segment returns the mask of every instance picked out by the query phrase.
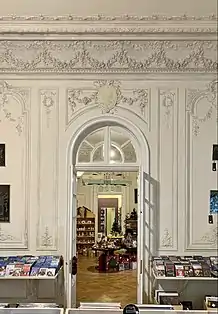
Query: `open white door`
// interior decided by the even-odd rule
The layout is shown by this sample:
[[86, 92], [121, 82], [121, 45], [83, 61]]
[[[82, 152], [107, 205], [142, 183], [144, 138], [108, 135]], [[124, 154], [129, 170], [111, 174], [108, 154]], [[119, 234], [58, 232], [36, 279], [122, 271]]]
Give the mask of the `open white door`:
[[151, 182], [150, 175], [144, 172], [141, 167], [139, 174], [138, 183], [138, 189], [139, 193], [138, 198], [139, 202], [138, 203], [138, 244], [137, 244], [139, 252], [138, 257], [138, 279], [137, 302], [138, 304], [149, 303], [150, 299], [152, 283], [151, 277], [151, 273], [150, 262], [152, 254], [153, 232], [152, 228], [153, 224], [152, 214], [151, 189]]
[[143, 304], [143, 280], [144, 276], [143, 259], [143, 214], [144, 210], [143, 206], [144, 194], [143, 182], [142, 177], [143, 179], [143, 174], [141, 170], [140, 169], [138, 176], [138, 215], [137, 236], [137, 304]]
[[68, 219], [72, 219], [71, 225], [70, 229], [68, 233], [69, 237], [68, 241], [69, 245], [68, 248], [69, 252], [67, 252], [68, 260], [69, 272], [67, 272], [69, 277], [68, 276], [67, 303], [67, 307], [69, 308], [76, 307], [76, 284], [77, 262], [76, 239], [76, 234], [77, 212], [77, 200], [76, 196], [77, 192], [77, 179], [76, 172], [73, 166], [70, 168], [71, 172], [70, 188], [69, 190], [71, 194], [70, 200], [71, 200], [69, 205], [70, 207], [69, 214], [70, 212]]

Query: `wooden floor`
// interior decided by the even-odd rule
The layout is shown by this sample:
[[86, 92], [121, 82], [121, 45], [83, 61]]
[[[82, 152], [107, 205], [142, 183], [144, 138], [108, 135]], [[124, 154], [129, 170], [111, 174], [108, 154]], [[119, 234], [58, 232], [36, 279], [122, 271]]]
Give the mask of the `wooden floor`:
[[136, 294], [137, 283], [137, 279], [136, 270], [132, 270], [124, 271], [113, 273], [100, 273], [94, 269], [97, 264], [97, 258], [83, 256], [79, 256], [78, 261], [77, 284], [77, 304], [79, 305], [80, 302], [121, 302], [122, 307], [129, 303], [137, 303], [136, 300], [137, 292]]

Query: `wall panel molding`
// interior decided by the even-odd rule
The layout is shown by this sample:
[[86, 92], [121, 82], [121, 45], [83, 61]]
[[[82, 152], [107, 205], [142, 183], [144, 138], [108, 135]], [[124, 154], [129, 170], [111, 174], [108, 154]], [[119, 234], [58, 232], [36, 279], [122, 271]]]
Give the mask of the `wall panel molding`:
[[[209, 250], [213, 251], [216, 249], [218, 240], [217, 229], [212, 227], [207, 223], [209, 210], [209, 190], [212, 186], [212, 180], [209, 186], [207, 185], [207, 179], [203, 173], [206, 168], [207, 174], [211, 174], [211, 179], [213, 174], [211, 170], [211, 147], [216, 138], [217, 108], [217, 81], [213, 81], [204, 88], [198, 89], [186, 89], [186, 102], [185, 133], [186, 144], [185, 155], [185, 162], [186, 176], [185, 181], [186, 197], [185, 213], [186, 215], [185, 243], [186, 250]], [[199, 198], [200, 188], [204, 181], [204, 193], [208, 196], [203, 204], [207, 206], [203, 212], [208, 214], [203, 216], [202, 215], [201, 206], [195, 204]], [[208, 162], [207, 163], [204, 159], [201, 163], [202, 166], [204, 161], [204, 168], [198, 168], [198, 172], [202, 173], [201, 179], [194, 182], [198, 165], [196, 157], [198, 156], [198, 160], [202, 155], [204, 150], [209, 152], [205, 157]], [[195, 150], [197, 143], [201, 143], [201, 155]], [[206, 226], [203, 228], [199, 228], [199, 224]], [[215, 130], [211, 133], [205, 133], [211, 130]], [[212, 125], [211, 129], [208, 125]]]
[[[30, 210], [30, 152], [31, 148], [30, 129], [30, 89], [24, 87], [20, 88], [12, 85], [5, 81], [0, 81], [0, 129], [1, 125], [5, 131], [1, 134], [7, 143], [7, 151], [10, 150], [7, 157], [7, 166], [11, 164], [12, 150], [15, 141], [17, 146], [17, 154], [16, 165], [13, 163], [14, 170], [12, 171], [10, 167], [6, 167], [4, 172], [1, 176], [1, 180], [4, 180], [10, 184], [10, 191], [11, 198], [10, 202], [11, 206], [10, 212], [11, 221], [12, 222], [0, 225], [0, 245], [2, 249], [8, 249], [12, 250], [23, 249], [28, 249], [29, 243], [29, 222], [28, 217]], [[17, 170], [19, 173], [19, 184], [14, 176], [18, 175]], [[7, 179], [4, 177], [4, 173], [7, 174]]]
[[[160, 176], [159, 180], [160, 182], [160, 237], [159, 250], [173, 251], [178, 250], [178, 100], [179, 94], [177, 89], [158, 89], [159, 97], [159, 126], [158, 124], [159, 129], [158, 134], [159, 138], [158, 143], [159, 166]], [[167, 214], [168, 219], [165, 218]]]
[[57, 250], [58, 236], [58, 186], [59, 140], [59, 96], [57, 88], [48, 88], [39, 90], [39, 119], [38, 156], [38, 206], [37, 239], [37, 251], [50, 250]]

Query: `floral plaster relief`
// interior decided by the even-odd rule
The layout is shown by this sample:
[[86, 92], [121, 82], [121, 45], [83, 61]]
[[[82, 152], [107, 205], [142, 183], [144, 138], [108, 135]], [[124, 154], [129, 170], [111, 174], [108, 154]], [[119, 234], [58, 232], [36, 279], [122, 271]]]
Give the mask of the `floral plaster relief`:
[[[9, 41], [1, 41], [0, 58], [1, 62], [0, 67], [0, 73], [81, 73], [191, 73], [217, 73], [217, 48], [216, 41], [175, 41], [141, 40], [132, 41], [130, 40], [94, 40], [90, 41], [78, 40], [33, 41], [21, 41]], [[25, 54], [21, 53], [25, 50]]]

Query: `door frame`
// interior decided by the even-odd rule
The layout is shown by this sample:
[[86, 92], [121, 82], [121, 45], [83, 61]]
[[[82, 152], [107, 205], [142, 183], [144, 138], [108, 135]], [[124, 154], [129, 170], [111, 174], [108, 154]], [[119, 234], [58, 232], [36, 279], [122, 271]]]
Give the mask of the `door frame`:
[[[99, 192], [94, 190], [94, 198], [96, 198], [96, 200], [94, 199], [93, 203], [96, 207], [98, 210], [97, 206], [98, 208], [98, 199], [102, 197], [98, 197], [101, 196], [105, 196], [110, 195], [114, 196], [115, 199], [117, 195], [118, 196], [121, 196], [121, 209], [124, 208], [124, 207], [126, 203], [126, 192], [122, 192], [124, 191], [122, 189], [121, 192]], [[118, 200], [118, 210], [119, 208], [119, 199], [117, 196]], [[121, 225], [121, 229], [123, 232], [123, 225]], [[121, 220], [123, 216], [121, 213]]]
[[[144, 248], [147, 247], [150, 249], [150, 244], [144, 234], [143, 221], [145, 221], [145, 216], [144, 197], [144, 188], [143, 184], [144, 172], [150, 177], [150, 148], [147, 140], [144, 134], [134, 122], [134, 117], [132, 118], [133, 122], [123, 117], [116, 115], [105, 114], [104, 116], [93, 117], [89, 119], [83, 124], [78, 126], [75, 130], [68, 146], [67, 166], [68, 190], [68, 200], [66, 228], [66, 266], [65, 268], [67, 281], [66, 284], [67, 296], [69, 296], [68, 289], [71, 289], [71, 282], [69, 282], [69, 265], [72, 258], [72, 241], [69, 237], [72, 232], [72, 225], [70, 217], [72, 214], [71, 202], [72, 180], [71, 176], [73, 167], [73, 172], [81, 171], [86, 172], [90, 171], [103, 172], [139, 172], [138, 189], [138, 206], [139, 210], [138, 221], [138, 256], [137, 279], [137, 304], [143, 304], [144, 288], [145, 281], [144, 274], [144, 266], [149, 264], [149, 261], [144, 262]], [[76, 164], [76, 157], [79, 146], [86, 136], [92, 132], [106, 126], [117, 126], [122, 128], [129, 134], [135, 149], [137, 157], [137, 163], [131, 164], [126, 164], [110, 165], [106, 164], [102, 165], [86, 164], [80, 165]], [[68, 308], [71, 308], [71, 300], [68, 299], [66, 303]], [[148, 198], [150, 203], [150, 192]]]

